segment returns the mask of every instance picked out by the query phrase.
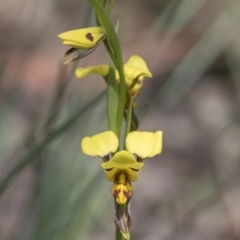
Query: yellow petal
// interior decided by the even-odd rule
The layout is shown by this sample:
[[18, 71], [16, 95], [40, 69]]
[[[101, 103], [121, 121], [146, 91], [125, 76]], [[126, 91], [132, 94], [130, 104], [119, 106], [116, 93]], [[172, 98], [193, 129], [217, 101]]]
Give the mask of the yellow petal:
[[[125, 80], [128, 87], [132, 85], [134, 79], [141, 78], [143, 80], [144, 77], [152, 77], [152, 75], [149, 70], [140, 69], [136, 67], [125, 64], [124, 66]], [[116, 73], [116, 79], [119, 80], [119, 75], [117, 70]]]
[[137, 55], [132, 55], [126, 63], [125, 66], [128, 66], [124, 68], [126, 76], [128, 82], [128, 86], [130, 86], [131, 85], [133, 80], [137, 78], [138, 78], [138, 82], [137, 80], [136, 84], [129, 90], [133, 93], [129, 93], [132, 95], [137, 94], [140, 89], [142, 86], [142, 84], [144, 77], [152, 77], [152, 75], [147, 66], [146, 62], [141, 57]]
[[154, 133], [150, 132], [143, 132], [135, 131], [129, 133], [126, 139], [126, 146], [127, 150], [133, 154], [135, 154], [141, 158], [143, 159], [148, 157], [152, 157], [156, 155], [156, 154], [160, 154], [162, 150], [162, 132], [158, 131]]
[[138, 178], [138, 173], [140, 169], [128, 168], [123, 171], [127, 174], [129, 180], [132, 182], [137, 180]]
[[125, 64], [124, 67], [125, 76], [126, 80], [126, 84], [129, 86], [131, 86], [131, 83], [132, 85], [134, 79], [136, 79], [140, 77], [152, 77], [151, 73], [148, 70], [142, 69], [132, 66]]
[[68, 31], [57, 36], [60, 37], [63, 42], [63, 44], [76, 48], [81, 49], [88, 49], [94, 47], [101, 38], [103, 37], [104, 33], [102, 28], [100, 27], [88, 27], [90, 28], [86, 28]]
[[137, 162], [135, 158], [132, 154], [128, 152], [123, 150], [124, 151], [117, 152], [110, 161], [102, 163], [101, 165], [103, 169], [107, 172], [107, 180], [110, 181], [114, 181], [115, 179], [116, 174], [120, 172], [124, 172], [126, 173], [128, 178], [130, 181], [134, 181], [137, 180], [137, 175], [139, 170], [142, 168], [143, 164], [144, 163]]
[[142, 69], [144, 71], [148, 71], [149, 73], [149, 70], [145, 61], [140, 56], [136, 55], [132, 55], [126, 63], [126, 65], [127, 65], [138, 68], [138, 69]]
[[115, 179], [117, 174], [121, 171], [120, 169], [116, 168], [113, 168], [109, 169], [104, 169], [107, 174], [106, 177], [108, 181], [113, 182], [114, 182]]
[[86, 75], [91, 74], [95, 74], [105, 77], [107, 76], [109, 71], [109, 67], [106, 65], [100, 65], [91, 67], [83, 68], [77, 68], [75, 71], [76, 77], [79, 78], [84, 78]]
[[106, 131], [95, 135], [91, 137], [86, 137], [82, 140], [81, 145], [82, 150], [84, 154], [92, 156], [98, 156], [103, 157], [107, 155], [112, 152], [114, 152], [117, 150], [119, 143], [118, 139], [115, 134], [111, 131]]

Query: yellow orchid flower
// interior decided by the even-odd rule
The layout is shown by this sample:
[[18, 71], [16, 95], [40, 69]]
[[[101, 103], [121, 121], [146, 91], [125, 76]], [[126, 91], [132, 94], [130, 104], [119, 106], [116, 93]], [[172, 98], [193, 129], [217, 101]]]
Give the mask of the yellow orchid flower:
[[100, 27], [87, 27], [89, 28], [85, 28], [68, 31], [63, 33], [57, 36], [62, 40], [63, 44], [64, 44], [71, 47], [65, 54], [63, 57], [64, 58], [73, 53], [79, 50], [85, 50], [78, 55], [77, 55], [71, 58], [64, 63], [65, 64], [75, 61], [84, 57], [88, 55], [94, 51], [103, 40], [104, 40], [105, 36], [103, 29]]
[[113, 180], [114, 184], [112, 188], [112, 194], [118, 204], [125, 204], [127, 201], [132, 195], [132, 191], [131, 182], [137, 180], [137, 174], [142, 167], [144, 163], [137, 162], [135, 158], [132, 154], [127, 151], [120, 151], [115, 154], [111, 160], [103, 163], [101, 165], [107, 174], [107, 180], [112, 182]]
[[[144, 77], [147, 77], [152, 78], [152, 75], [148, 68], [146, 63], [141, 57], [137, 55], [132, 55], [134, 56], [131, 56], [124, 66], [125, 77], [127, 86], [128, 86], [128, 91], [131, 96], [136, 96], [141, 88], [142, 88]], [[119, 76], [117, 71], [117, 79], [119, 79]]]
[[103, 29], [100, 27], [87, 27], [89, 28], [85, 28], [68, 31], [63, 33], [57, 36], [62, 40], [63, 44], [64, 44], [77, 49], [88, 49], [94, 47], [101, 38], [103, 38], [104, 34]]
[[131, 182], [138, 180], [138, 173], [141, 169], [143, 165], [142, 161], [146, 158], [155, 156], [156, 154], [160, 154], [162, 149], [162, 132], [158, 131], [154, 133], [150, 132], [141, 132], [137, 131], [129, 133], [126, 139], [126, 150], [118, 151], [111, 159], [111, 154], [115, 152], [118, 149], [119, 143], [118, 139], [115, 134], [111, 131], [105, 131], [105, 132], [97, 134], [91, 137], [86, 137], [82, 140], [81, 145], [82, 150], [84, 154], [92, 156], [97, 156], [101, 157], [104, 161], [101, 166], [105, 171], [107, 175], [107, 180], [114, 183], [111, 191], [114, 198], [118, 204], [124, 204], [131, 198], [133, 190], [132, 191]]
[[[141, 88], [143, 83], [144, 77], [152, 77], [152, 75], [147, 66], [145, 62], [141, 57], [137, 55], [134, 55], [130, 57], [130, 59], [124, 65], [125, 78], [127, 87], [128, 87], [128, 93], [132, 96], [136, 96]], [[93, 66], [85, 68], [77, 68], [75, 71], [76, 77], [81, 78], [83, 78], [89, 74], [94, 74], [99, 75], [105, 78], [107, 76], [109, 71], [109, 67], [106, 65], [99, 65], [97, 66]], [[116, 79], [119, 80], [119, 75], [117, 71], [116, 72]]]
[[129, 229], [131, 225], [131, 220], [129, 208], [130, 201], [133, 193], [133, 189], [130, 183], [138, 179], [138, 174], [144, 164], [142, 162], [145, 158], [154, 156], [161, 153], [162, 149], [162, 132], [158, 131], [154, 133], [150, 132], [143, 132], [135, 131], [128, 134], [125, 145], [126, 146], [126, 150], [116, 152], [119, 146], [119, 141], [116, 135], [111, 131], [106, 131], [90, 137], [85, 137], [81, 143], [81, 147], [84, 154], [92, 156], [100, 156], [105, 161], [100, 165], [106, 173], [107, 180], [114, 183], [111, 189], [112, 195], [115, 201], [115, 208], [116, 212], [114, 220], [116, 225], [124, 237], [126, 239], [130, 239]]

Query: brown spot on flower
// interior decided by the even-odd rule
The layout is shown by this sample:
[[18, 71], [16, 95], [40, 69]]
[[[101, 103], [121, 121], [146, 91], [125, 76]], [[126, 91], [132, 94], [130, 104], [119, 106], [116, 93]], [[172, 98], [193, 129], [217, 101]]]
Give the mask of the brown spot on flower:
[[114, 168], [108, 168], [110, 169], [105, 169], [105, 171], [109, 172], [110, 171]]
[[114, 190], [114, 192], [112, 194], [114, 198], [117, 198], [119, 193], [120, 193], [120, 190]]
[[86, 38], [92, 42], [93, 42], [94, 38], [91, 33], [87, 33], [86, 36]]
[[131, 191], [123, 191], [124, 196], [128, 199], [129, 198], [131, 197]]

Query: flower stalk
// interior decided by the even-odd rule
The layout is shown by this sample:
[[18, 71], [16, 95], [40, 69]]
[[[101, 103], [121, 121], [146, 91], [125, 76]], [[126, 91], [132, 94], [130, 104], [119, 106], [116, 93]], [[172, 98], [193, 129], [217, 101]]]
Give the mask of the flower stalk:
[[[134, 101], [134, 97], [130, 97], [128, 108], [126, 123], [125, 135], [125, 139], [126, 139], [128, 134], [130, 133], [131, 129], [132, 119], [133, 105]], [[123, 147], [126, 149], [126, 146]]]
[[[121, 48], [117, 32], [118, 22], [115, 29], [109, 17], [116, 0], [110, 0], [108, 6], [106, 7], [107, 0], [89, 0], [89, 2], [95, 12], [97, 26], [93, 27], [68, 31], [59, 35], [64, 44], [71, 47], [64, 56], [64, 58], [79, 50], [83, 50], [83, 52], [66, 61], [66, 64], [80, 59], [91, 53], [103, 42], [110, 59], [110, 66], [104, 65], [91, 66], [84, 68], [76, 68], [75, 73], [76, 77], [81, 79], [85, 78], [88, 74], [92, 74], [102, 76], [107, 85], [107, 108], [108, 130], [94, 135], [83, 138], [81, 142], [81, 149], [84, 154], [102, 159], [101, 167], [105, 171], [107, 181], [112, 182], [111, 192], [115, 206], [115, 215], [114, 220], [116, 227], [116, 240], [130, 240], [130, 229], [132, 222], [130, 214], [130, 202], [132, 201], [133, 191], [132, 182], [137, 181], [138, 175], [144, 164], [144, 160], [155, 156], [161, 153], [162, 149], [162, 131], [150, 132], [137, 131], [138, 125], [138, 121], [134, 111], [136, 105], [135, 100], [143, 86], [143, 82], [146, 77], [151, 78], [152, 75], [145, 61], [138, 55], [132, 55], [125, 64], [123, 60]], [[122, 123], [125, 118], [126, 121], [124, 139], [120, 138], [123, 130]], [[121, 150], [121, 142], [125, 146]]]

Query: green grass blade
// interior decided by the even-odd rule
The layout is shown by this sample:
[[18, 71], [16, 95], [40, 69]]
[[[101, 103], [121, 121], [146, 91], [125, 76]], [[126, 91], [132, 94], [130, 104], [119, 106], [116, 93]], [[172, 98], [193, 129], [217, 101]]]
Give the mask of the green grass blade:
[[71, 127], [74, 122], [83, 114], [88, 110], [95, 105], [105, 96], [106, 92], [107, 91], [104, 91], [98, 95], [93, 101], [89, 103], [78, 111], [68, 120], [58, 128], [49, 133], [49, 134], [45, 140], [41, 143], [36, 146], [25, 156], [19, 160], [19, 162], [8, 174], [0, 183], [0, 197], [12, 179], [26, 166], [34, 160], [39, 154], [43, 152], [48, 145], [55, 139], [63, 133], [70, 127]]
[[160, 90], [154, 100], [152, 101], [151, 106], [156, 105], [156, 101], [163, 107], [171, 108], [175, 106], [184, 95], [188, 92], [204, 73], [208, 68], [220, 55], [227, 46], [237, 37], [240, 32], [240, 30], [237, 25], [234, 21], [229, 21], [229, 17], [227, 16], [225, 12], [221, 12], [214, 22], [211, 24], [204, 34], [195, 45], [191, 49], [166, 81], [166, 82]]

